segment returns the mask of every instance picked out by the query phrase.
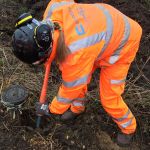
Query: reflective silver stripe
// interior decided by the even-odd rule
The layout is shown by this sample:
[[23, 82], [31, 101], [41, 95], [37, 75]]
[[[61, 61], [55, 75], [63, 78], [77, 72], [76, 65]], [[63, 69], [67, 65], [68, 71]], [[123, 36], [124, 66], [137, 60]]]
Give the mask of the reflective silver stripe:
[[84, 96], [83, 98], [79, 98], [73, 99], [73, 101], [77, 101], [84, 102], [86, 100]]
[[40, 24], [40, 22], [38, 20], [34, 19], [32, 19], [32, 22], [39, 26]]
[[72, 101], [73, 100], [65, 98], [58, 96], [57, 97], [57, 101], [65, 103], [71, 103]]
[[129, 114], [130, 114], [130, 111], [129, 108], [127, 112], [123, 117], [119, 118], [114, 118], [112, 119], [119, 122], [124, 120], [127, 119]]
[[82, 84], [86, 84], [88, 80], [89, 76], [90, 75], [86, 75], [82, 77], [77, 79], [78, 80], [75, 80], [71, 82], [67, 82], [63, 80], [63, 85], [67, 87], [73, 87], [78, 86]]
[[74, 42], [69, 45], [69, 49], [70, 49], [72, 53], [77, 51], [78, 50], [82, 48], [85, 48], [93, 45], [96, 44], [102, 40], [105, 40], [105, 32], [99, 32], [101, 33], [97, 33], [82, 39], [78, 40]]
[[85, 102], [85, 97], [81, 98], [72, 99], [64, 98], [59, 96], [55, 97], [57, 98], [57, 101], [65, 103], [71, 103], [75, 100], [83, 102], [84, 100]]
[[106, 17], [106, 34], [105, 32], [106, 36], [105, 39], [105, 43], [100, 53], [97, 58], [98, 60], [104, 52], [108, 45], [112, 35], [113, 29], [113, 22], [112, 17], [107, 9], [103, 6], [96, 4], [96, 5], [99, 9], [103, 11], [103, 12]]
[[110, 80], [111, 84], [119, 84], [124, 83], [126, 79], [121, 79], [123, 80]]
[[72, 104], [72, 105], [77, 106], [84, 106], [84, 103], [82, 103], [74, 101]]
[[113, 64], [117, 61], [118, 61], [120, 54], [123, 48], [127, 42], [129, 38], [130, 34], [130, 25], [126, 16], [123, 17], [124, 19], [125, 26], [123, 38], [119, 46], [114, 53], [110, 56], [109, 63], [112, 64]]
[[51, 5], [50, 8], [47, 9], [49, 9], [46, 19], [50, 17], [51, 17], [52, 14], [54, 10], [62, 6], [67, 5], [73, 4], [75, 2], [69, 2], [64, 1], [60, 2], [56, 2]]
[[121, 124], [120, 126], [123, 128], [125, 128], [131, 125], [133, 118], [130, 119], [130, 120], [125, 123]]

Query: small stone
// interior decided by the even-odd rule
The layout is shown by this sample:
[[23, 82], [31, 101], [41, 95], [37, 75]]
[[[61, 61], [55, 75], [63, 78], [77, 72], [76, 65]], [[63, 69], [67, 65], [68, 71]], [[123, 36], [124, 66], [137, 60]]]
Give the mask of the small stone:
[[66, 137], [67, 141], [69, 138], [68, 134]]

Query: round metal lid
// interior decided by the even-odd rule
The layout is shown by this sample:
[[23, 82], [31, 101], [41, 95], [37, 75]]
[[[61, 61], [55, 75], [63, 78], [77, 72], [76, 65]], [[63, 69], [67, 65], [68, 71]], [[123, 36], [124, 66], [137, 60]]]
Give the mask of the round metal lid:
[[27, 91], [23, 86], [19, 85], [13, 85], [11, 86], [6, 89], [5, 90], [2, 94], [2, 103], [4, 103], [4, 105], [9, 106], [14, 106], [19, 105], [25, 102], [26, 99], [27, 101], [28, 93]]

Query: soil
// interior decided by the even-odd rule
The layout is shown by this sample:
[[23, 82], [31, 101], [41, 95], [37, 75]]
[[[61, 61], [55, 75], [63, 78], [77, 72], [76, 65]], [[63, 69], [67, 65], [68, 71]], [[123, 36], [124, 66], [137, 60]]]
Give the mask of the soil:
[[[137, 131], [133, 139], [133, 144], [126, 148], [121, 148], [115, 143], [115, 139], [118, 129], [116, 125], [106, 113], [99, 102], [97, 79], [99, 73], [98, 69], [93, 76], [92, 81], [89, 87], [89, 91], [87, 96], [89, 100], [87, 104], [85, 113], [80, 116], [73, 121], [66, 123], [60, 121], [59, 116], [42, 117], [40, 128], [35, 128], [36, 118], [34, 107], [35, 102], [38, 100], [44, 72], [42, 67], [27, 66], [16, 59], [12, 54], [11, 49], [11, 37], [14, 31], [15, 20], [21, 13], [29, 11], [37, 18], [41, 19], [43, 12], [46, 7], [48, 0], [44, 1], [40, 0], [36, 1], [22, 0], [1, 0], [0, 3], [0, 59], [0, 94], [2, 94], [3, 90], [13, 84], [22, 84], [29, 90], [29, 97], [26, 103], [23, 107], [22, 113], [17, 112], [14, 120], [12, 111], [7, 111], [5, 107], [0, 103], [0, 150], [28, 150], [78, 150], [82, 149], [89, 150], [150, 150], [150, 111], [149, 113], [150, 99], [150, 53], [149, 49], [150, 47], [150, 2], [145, 0], [103, 0], [103, 2], [111, 4], [141, 24], [143, 30], [143, 34], [139, 51], [131, 67], [128, 77], [125, 94], [123, 96], [137, 119], [138, 126], [137, 127]], [[61, 81], [59, 70], [53, 64], [49, 85], [48, 101], [50, 101], [56, 94]], [[78, 2], [88, 3], [101, 2], [101, 0], [78, 0]]]

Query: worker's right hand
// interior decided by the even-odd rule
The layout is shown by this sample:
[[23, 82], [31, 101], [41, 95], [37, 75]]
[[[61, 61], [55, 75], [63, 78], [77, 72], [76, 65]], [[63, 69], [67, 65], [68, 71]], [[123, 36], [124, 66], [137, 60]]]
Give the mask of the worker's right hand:
[[46, 115], [50, 115], [49, 110], [48, 103], [44, 103], [36, 102], [35, 106], [36, 110], [36, 114], [41, 116]]

